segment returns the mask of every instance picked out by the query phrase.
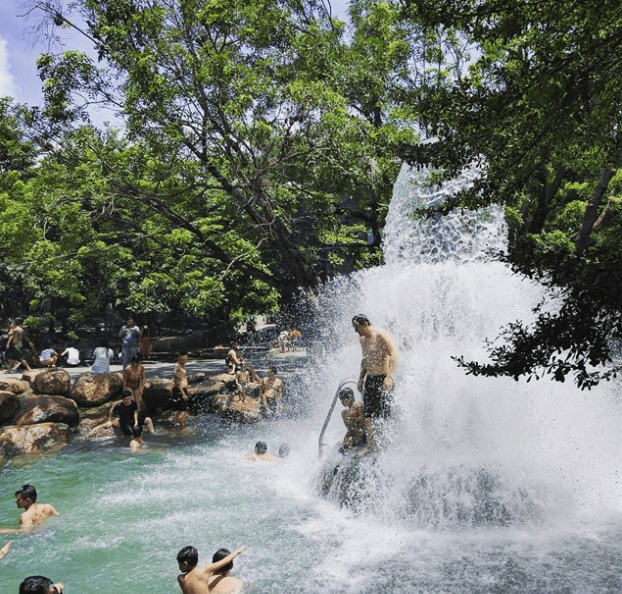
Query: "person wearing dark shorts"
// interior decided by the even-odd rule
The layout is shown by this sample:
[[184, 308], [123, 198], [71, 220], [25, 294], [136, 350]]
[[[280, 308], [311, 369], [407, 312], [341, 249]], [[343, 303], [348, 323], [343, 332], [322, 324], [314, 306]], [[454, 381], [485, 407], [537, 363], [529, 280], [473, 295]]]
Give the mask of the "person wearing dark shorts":
[[108, 420], [111, 424], [113, 414], [117, 414], [119, 418], [119, 426], [124, 435], [133, 436], [133, 430], [135, 426], [141, 426], [145, 425], [150, 433], [155, 433], [151, 419], [146, 414], [144, 410], [138, 411], [138, 407], [134, 399], [131, 391], [127, 390], [123, 393], [122, 401], [112, 405], [109, 410], [109, 415]]
[[359, 392], [363, 393], [364, 416], [367, 441], [366, 447], [358, 452], [356, 456], [361, 456], [367, 453], [373, 448], [378, 427], [374, 427], [375, 422], [389, 418], [392, 411], [392, 398], [390, 392], [393, 386], [393, 379], [397, 366], [398, 352], [389, 333], [384, 329], [371, 326], [368, 316], [360, 313], [351, 319], [354, 330], [359, 335], [362, 352], [361, 368], [357, 385]]
[[373, 376], [367, 375], [365, 379], [363, 395], [364, 415], [367, 418], [381, 418], [385, 419], [391, 417], [392, 407], [392, 400], [391, 393], [383, 388], [386, 377], [385, 373], [384, 375]]

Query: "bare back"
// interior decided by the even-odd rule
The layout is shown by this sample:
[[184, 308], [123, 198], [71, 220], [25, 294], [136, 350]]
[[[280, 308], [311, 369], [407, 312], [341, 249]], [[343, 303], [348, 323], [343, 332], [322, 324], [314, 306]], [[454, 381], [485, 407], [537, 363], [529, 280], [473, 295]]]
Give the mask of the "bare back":
[[182, 574], [178, 576], [178, 582], [182, 590], [183, 594], [237, 594], [243, 591], [243, 582], [237, 578], [215, 574], [210, 574], [198, 568], [186, 574]]
[[51, 504], [44, 504], [34, 503], [21, 515], [20, 522], [23, 530], [28, 530], [43, 523], [51, 517], [59, 516], [59, 514]]

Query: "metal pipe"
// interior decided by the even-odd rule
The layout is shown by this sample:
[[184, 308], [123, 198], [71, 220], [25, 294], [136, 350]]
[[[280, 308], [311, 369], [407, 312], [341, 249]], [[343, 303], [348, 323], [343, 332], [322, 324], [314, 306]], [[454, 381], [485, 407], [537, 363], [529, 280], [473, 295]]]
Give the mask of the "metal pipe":
[[344, 386], [351, 383], [352, 384], [357, 385], [357, 381], [350, 379], [343, 379], [339, 384], [337, 389], [320, 434], [319, 439], [319, 458], [322, 454], [322, 449], [325, 444], [323, 444], [322, 439], [329, 422], [337, 401], [339, 394]]

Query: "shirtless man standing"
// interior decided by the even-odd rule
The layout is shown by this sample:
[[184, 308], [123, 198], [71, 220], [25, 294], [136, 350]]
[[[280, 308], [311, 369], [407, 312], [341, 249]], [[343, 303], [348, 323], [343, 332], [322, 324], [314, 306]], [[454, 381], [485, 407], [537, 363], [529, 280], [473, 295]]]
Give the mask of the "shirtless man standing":
[[343, 440], [343, 449], [346, 450], [351, 448], [362, 447], [366, 446], [365, 420], [362, 402], [356, 402], [353, 390], [349, 388], [343, 388], [339, 394], [340, 401], [345, 408], [342, 412], [342, 418], [347, 430]]
[[49, 518], [55, 516], [60, 516], [55, 508], [49, 504], [36, 503], [37, 495], [35, 487], [29, 484], [25, 484], [15, 494], [17, 507], [25, 510], [22, 514], [20, 519], [21, 529], [0, 529], [0, 533], [26, 533], [31, 531], [34, 527], [39, 525]]
[[361, 456], [369, 452], [374, 445], [375, 435], [374, 421], [378, 419], [385, 419], [391, 416], [391, 400], [390, 391], [393, 386], [393, 379], [397, 367], [398, 353], [391, 337], [386, 330], [371, 326], [369, 319], [363, 314], [359, 314], [353, 317], [352, 322], [355, 331], [359, 334], [362, 351], [361, 369], [358, 382], [358, 389], [363, 395], [363, 400], [367, 446], [356, 455]]
[[176, 421], [182, 430], [186, 427], [188, 412], [187, 414], [189, 396], [188, 391], [188, 382], [186, 364], [189, 358], [187, 352], [183, 351], [179, 353], [178, 360], [174, 367], [173, 378], [174, 383], [173, 390], [173, 397], [171, 401], [173, 407], [176, 412]]
[[14, 371], [22, 364], [29, 372], [31, 369], [23, 353], [24, 346], [24, 342], [28, 342], [31, 349], [34, 351], [34, 346], [25, 334], [24, 330], [21, 326], [22, 320], [17, 318], [11, 322], [8, 334], [8, 339], [6, 345], [6, 359], [12, 367], [10, 371]]
[[181, 550], [177, 556], [178, 567], [182, 573], [177, 578], [183, 594], [238, 594], [242, 591], [243, 585], [240, 579], [227, 576], [233, 565], [233, 559], [239, 555], [246, 547], [241, 547], [230, 553], [225, 549], [221, 549], [214, 555], [212, 563], [209, 563], [202, 568], [197, 567], [198, 563], [198, 551], [190, 545]]
[[271, 367], [268, 371], [267, 376], [262, 381], [261, 402], [265, 413], [274, 412], [279, 415], [282, 411], [283, 383], [277, 376], [277, 371], [276, 367]]

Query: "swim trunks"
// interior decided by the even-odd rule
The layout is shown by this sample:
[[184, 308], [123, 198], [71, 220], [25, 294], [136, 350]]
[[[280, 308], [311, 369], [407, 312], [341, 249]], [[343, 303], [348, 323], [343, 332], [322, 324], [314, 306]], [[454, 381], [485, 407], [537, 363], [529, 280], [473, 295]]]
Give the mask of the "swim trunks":
[[188, 406], [187, 402], [183, 397], [182, 393], [177, 387], [173, 388], [172, 397], [170, 400], [171, 405], [173, 410], [180, 411], [188, 411]]
[[367, 418], [387, 418], [391, 415], [392, 401], [390, 393], [383, 389], [384, 380], [386, 379], [386, 375], [371, 376], [367, 374], [365, 382], [363, 395], [364, 415]]

